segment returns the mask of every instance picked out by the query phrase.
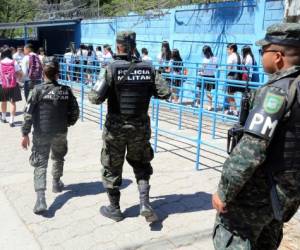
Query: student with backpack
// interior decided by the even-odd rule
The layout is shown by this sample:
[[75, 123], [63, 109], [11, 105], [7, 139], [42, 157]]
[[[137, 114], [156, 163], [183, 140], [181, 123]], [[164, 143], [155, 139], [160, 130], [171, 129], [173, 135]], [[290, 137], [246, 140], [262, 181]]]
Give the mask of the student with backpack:
[[14, 128], [14, 121], [16, 110], [16, 102], [21, 101], [22, 99], [20, 89], [17, 82], [22, 76], [22, 72], [20, 67], [16, 61], [12, 59], [12, 52], [9, 47], [5, 47], [1, 53], [0, 70], [0, 92], [1, 110], [2, 114], [0, 119], [2, 123], [7, 123], [6, 116], [7, 106], [7, 102], [10, 102], [11, 106], [11, 110], [10, 114], [9, 125]]
[[25, 82], [24, 83], [24, 92], [26, 101], [27, 101], [29, 93], [34, 87], [36, 85], [41, 83], [43, 70], [42, 64], [37, 54], [35, 52], [34, 54], [34, 49], [32, 44], [26, 44], [24, 48], [24, 53], [25, 55], [22, 61], [22, 69], [24, 77]]

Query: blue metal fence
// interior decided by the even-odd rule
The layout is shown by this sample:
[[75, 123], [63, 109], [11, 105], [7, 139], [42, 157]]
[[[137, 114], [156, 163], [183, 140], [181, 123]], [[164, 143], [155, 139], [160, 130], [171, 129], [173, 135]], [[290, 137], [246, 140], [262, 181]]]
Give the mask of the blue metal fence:
[[[228, 65], [223, 65], [219, 64], [215, 71], [215, 78], [203, 77], [198, 73], [203, 64], [197, 63], [183, 62], [182, 66], [178, 66], [154, 64], [154, 67], [163, 71], [162, 75], [166, 78], [170, 86], [173, 91], [172, 96], [178, 97], [178, 102], [173, 103], [169, 100], [165, 101], [154, 99], [151, 100], [150, 109], [150, 115], [152, 120], [153, 138], [153, 146], [155, 153], [158, 149], [159, 145], [159, 136], [165, 135], [179, 140], [186, 141], [193, 144], [195, 148], [195, 168], [200, 170], [201, 162], [201, 147], [206, 146], [221, 154], [225, 155], [226, 151], [225, 146], [219, 146], [214, 143], [217, 139], [226, 137], [226, 127], [230, 126], [238, 120], [238, 116], [226, 114], [226, 107], [229, 105], [226, 98], [231, 97], [236, 98], [236, 108], [239, 109], [241, 93], [229, 94], [227, 90], [230, 86], [246, 88], [246, 81], [231, 80], [227, 78], [228, 71], [227, 69]], [[101, 63], [96, 61], [87, 63], [81, 58], [67, 63], [63, 56], [59, 56], [60, 64], [60, 82], [71, 86], [76, 93], [79, 99], [80, 109], [80, 118], [82, 122], [85, 119], [96, 118], [100, 129], [102, 129], [106, 113], [106, 105], [104, 104], [97, 106], [89, 104], [85, 97], [88, 92], [92, 87], [101, 71]], [[250, 90], [254, 90], [265, 82], [265, 76], [260, 67], [252, 68], [247, 66], [247, 70], [237, 70], [234, 72], [252, 74], [254, 73], [259, 75], [260, 82], [248, 82]], [[204, 106], [208, 103], [207, 96], [208, 92], [204, 86], [208, 82], [216, 87], [211, 92], [212, 97], [213, 109], [209, 110]], [[188, 124], [184, 121], [187, 119], [191, 121]], [[181, 69], [175, 72], [174, 68]], [[173, 130], [167, 127], [172, 125]], [[192, 131], [192, 133], [186, 133], [186, 131]]]

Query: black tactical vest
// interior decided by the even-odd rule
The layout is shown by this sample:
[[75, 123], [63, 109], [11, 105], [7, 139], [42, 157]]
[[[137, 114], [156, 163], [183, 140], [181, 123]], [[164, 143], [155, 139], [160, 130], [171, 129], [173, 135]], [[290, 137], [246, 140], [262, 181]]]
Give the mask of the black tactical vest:
[[108, 113], [115, 114], [127, 115], [132, 116], [138, 116], [147, 114], [150, 100], [153, 94], [154, 86], [154, 71], [152, 67], [149, 63], [141, 62], [137, 62], [134, 68], [123, 83], [120, 84], [121, 79], [123, 78], [127, 71], [130, 66], [130, 62], [123, 60], [116, 60], [110, 65], [112, 73], [113, 80], [113, 84], [109, 94], [108, 103]]
[[38, 86], [38, 91], [37, 100], [34, 100], [40, 103], [37, 105], [38, 109], [34, 115], [34, 128], [35, 132], [40, 133], [48, 133], [52, 134], [59, 133], [63, 133], [67, 132], [68, 108], [68, 106], [70, 95], [69, 87], [60, 85], [56, 83], [49, 83]]
[[[269, 148], [269, 152], [266, 161], [267, 165], [271, 167], [274, 173], [277, 173], [291, 169], [298, 169], [300, 172], [300, 102], [299, 83], [296, 98], [292, 106], [289, 114], [279, 123]], [[274, 83], [272, 85], [280, 87], [288, 91], [289, 82], [290, 84], [295, 78], [285, 78]]]

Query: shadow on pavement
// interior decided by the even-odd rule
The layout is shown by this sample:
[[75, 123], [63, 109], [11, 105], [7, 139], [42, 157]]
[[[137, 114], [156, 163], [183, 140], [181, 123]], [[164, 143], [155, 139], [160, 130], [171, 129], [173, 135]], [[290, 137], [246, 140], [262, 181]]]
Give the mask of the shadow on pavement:
[[[55, 215], [56, 211], [62, 208], [67, 202], [73, 198], [77, 197], [81, 197], [91, 195], [96, 195], [101, 193], [105, 193], [106, 191], [101, 182], [92, 182], [88, 183], [82, 183], [66, 185], [64, 188], [64, 193], [61, 194], [56, 197], [54, 201], [45, 213], [41, 214], [45, 217], [49, 218], [53, 218]], [[127, 179], [123, 179], [121, 189], [128, 187], [132, 182], [132, 181]]]
[[[174, 214], [187, 213], [199, 211], [212, 209], [211, 199], [212, 195], [208, 193], [204, 192], [199, 192], [192, 194], [175, 194], [155, 197], [151, 197], [151, 200], [156, 199], [150, 203], [159, 217], [159, 221], [150, 224], [151, 231], [160, 231], [163, 227], [163, 222], [169, 215]], [[128, 208], [124, 212], [125, 217], [135, 217], [139, 216], [139, 204]]]

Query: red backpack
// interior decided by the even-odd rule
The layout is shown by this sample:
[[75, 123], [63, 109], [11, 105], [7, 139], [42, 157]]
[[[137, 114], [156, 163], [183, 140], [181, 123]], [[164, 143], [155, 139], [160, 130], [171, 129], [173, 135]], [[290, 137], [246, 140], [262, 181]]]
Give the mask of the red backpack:
[[2, 88], [5, 89], [12, 88], [16, 87], [17, 84], [15, 66], [15, 61], [10, 62], [12, 63], [2, 63], [1, 61], [1, 76]]
[[41, 80], [42, 78], [42, 74], [43, 70], [42, 65], [37, 55], [29, 55], [29, 69], [28, 76], [30, 80]]

